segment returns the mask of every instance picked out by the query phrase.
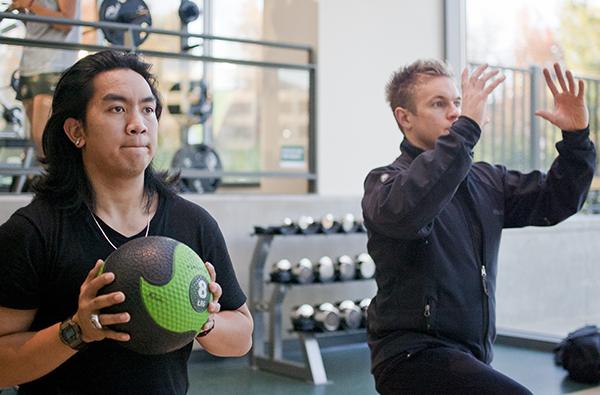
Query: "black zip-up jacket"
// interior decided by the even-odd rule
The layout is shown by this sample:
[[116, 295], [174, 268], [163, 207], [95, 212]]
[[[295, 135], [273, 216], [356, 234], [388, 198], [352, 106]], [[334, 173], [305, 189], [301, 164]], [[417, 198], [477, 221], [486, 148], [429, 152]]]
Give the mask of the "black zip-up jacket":
[[595, 149], [589, 138], [589, 129], [573, 132], [563, 132], [563, 140], [555, 144], [559, 154], [548, 173], [534, 171], [526, 174], [481, 162], [472, 162], [472, 150], [480, 136], [480, 127], [464, 115], [454, 123], [447, 135], [440, 136], [432, 150], [422, 151], [404, 140], [401, 145], [401, 155], [390, 165], [372, 170], [366, 178], [362, 209], [369, 237], [368, 250], [376, 263], [377, 296], [372, 300], [368, 313], [368, 331], [374, 372], [387, 358], [408, 356], [414, 352], [429, 346], [444, 345], [458, 348], [471, 353], [479, 360], [488, 363], [492, 360], [492, 344], [495, 338], [495, 295], [498, 251], [502, 229], [531, 225], [548, 226], [558, 223], [577, 212], [583, 204], [593, 177], [595, 166]]

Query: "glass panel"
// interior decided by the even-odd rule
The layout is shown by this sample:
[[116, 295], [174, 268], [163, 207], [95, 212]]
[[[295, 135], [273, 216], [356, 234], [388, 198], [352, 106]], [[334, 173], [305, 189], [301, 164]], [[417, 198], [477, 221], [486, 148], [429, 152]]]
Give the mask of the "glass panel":
[[[598, 46], [597, 17], [600, 7], [597, 2], [574, 2], [562, 0], [524, 2], [511, 0], [495, 13], [490, 13], [481, 1], [467, 0], [467, 57], [473, 67], [478, 63], [487, 62], [500, 69], [507, 79], [494, 93], [489, 101], [489, 124], [485, 126], [475, 150], [476, 159], [505, 165], [509, 168], [527, 171], [536, 169], [547, 171], [557, 155], [555, 143], [563, 138], [559, 129], [548, 122], [533, 115], [537, 109], [553, 109], [553, 100], [541, 73], [541, 68], [556, 62], [567, 65], [577, 77], [598, 75], [597, 59], [591, 63], [590, 58]], [[500, 258], [497, 300], [497, 327], [562, 337], [577, 327], [598, 321], [600, 310], [596, 304], [600, 274], [596, 261], [599, 253], [597, 239], [600, 233], [598, 218], [590, 215], [578, 215], [555, 227], [519, 229], [504, 232]], [[600, 79], [585, 77], [586, 99], [590, 116], [590, 137], [597, 147], [600, 142], [598, 122]], [[584, 208], [585, 213], [600, 213], [600, 184], [596, 177]]]
[[[268, 193], [307, 193], [308, 187], [307, 174], [309, 170], [309, 71], [292, 69], [294, 65], [305, 65], [308, 60], [307, 51], [276, 48], [254, 44], [197, 38], [183, 39], [151, 32], [140, 48], [141, 53], [155, 51], [166, 53], [216, 57], [226, 61], [209, 62], [189, 58], [145, 57], [152, 65], [152, 72], [156, 75], [164, 107], [159, 129], [159, 145], [154, 165], [162, 171], [172, 167], [174, 162], [188, 146], [197, 151], [199, 144], [208, 144], [220, 157], [224, 174], [220, 191], [238, 191]], [[179, 3], [154, 0], [145, 0], [151, 12], [153, 28], [177, 31], [187, 28], [190, 33], [204, 33], [227, 37], [261, 40], [265, 19], [262, 0], [222, 0], [212, 3], [212, 19], [200, 17], [187, 25], [183, 25], [178, 15]], [[18, 65], [21, 47], [13, 44], [0, 47], [0, 54], [10, 61], [0, 64], [0, 72], [6, 80]], [[82, 28], [82, 43], [108, 45], [102, 32], [89, 28]], [[82, 0], [82, 14], [87, 21], [97, 19], [98, 3], [92, 0]], [[280, 67], [276, 64], [240, 65], [229, 63], [227, 59], [246, 61], [289, 63], [292, 68]], [[8, 80], [0, 93], [0, 100], [8, 102], [7, 94]], [[22, 29], [12, 28], [12, 34], [23, 34], [22, 23], [11, 21]], [[191, 171], [206, 170], [192, 164]], [[205, 1], [196, 1], [201, 12]], [[80, 50], [79, 57], [86, 56], [88, 52]]]

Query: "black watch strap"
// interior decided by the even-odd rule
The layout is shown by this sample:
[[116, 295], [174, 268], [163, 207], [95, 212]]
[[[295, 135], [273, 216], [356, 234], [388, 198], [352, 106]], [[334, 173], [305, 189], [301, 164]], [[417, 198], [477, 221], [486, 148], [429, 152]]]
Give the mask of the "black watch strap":
[[81, 333], [81, 328], [76, 322], [71, 319], [67, 319], [61, 323], [59, 331], [59, 336], [61, 341], [66, 345], [76, 350], [82, 350], [86, 348], [88, 344], [82, 340]]

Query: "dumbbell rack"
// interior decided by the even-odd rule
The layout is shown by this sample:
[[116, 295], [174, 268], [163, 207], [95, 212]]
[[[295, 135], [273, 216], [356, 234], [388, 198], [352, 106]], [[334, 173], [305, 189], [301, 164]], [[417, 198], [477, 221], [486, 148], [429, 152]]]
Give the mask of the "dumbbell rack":
[[[254, 234], [257, 239], [250, 267], [250, 310], [254, 319], [253, 346], [250, 352], [250, 363], [251, 367], [308, 381], [317, 384], [326, 384], [328, 381], [317, 337], [324, 334], [317, 332], [294, 332], [298, 335], [304, 359], [303, 363], [283, 358], [282, 322], [283, 323], [282, 307], [287, 291], [293, 287], [318, 286], [325, 286], [333, 283], [288, 284], [280, 283], [272, 283], [273, 290], [269, 300], [265, 299], [265, 266], [274, 237], [301, 237], [306, 235]], [[364, 328], [354, 330], [344, 330], [343, 333], [364, 333]], [[269, 315], [269, 323], [268, 334], [265, 329], [264, 317]], [[265, 350], [265, 339], [269, 345]], [[323, 236], [323, 234], [314, 234], [313, 236]], [[368, 280], [354, 280], [358, 281], [370, 281]]]

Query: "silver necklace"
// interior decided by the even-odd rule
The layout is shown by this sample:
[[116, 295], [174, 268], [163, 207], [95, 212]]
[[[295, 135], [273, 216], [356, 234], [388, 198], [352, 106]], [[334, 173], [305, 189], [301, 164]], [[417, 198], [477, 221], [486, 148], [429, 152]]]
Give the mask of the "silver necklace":
[[[92, 217], [95, 223], [108, 243], [116, 250], [117, 250], [117, 248], [111, 241], [108, 237], [103, 229], [97, 220], [95, 215], [94, 214], [91, 210], [89, 210]], [[146, 228], [145, 236], [143, 237], [147, 237], [149, 233], [149, 228], [151, 219], [150, 212], [148, 215], [148, 220]]]

